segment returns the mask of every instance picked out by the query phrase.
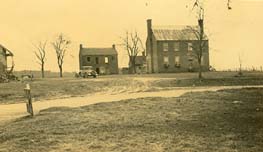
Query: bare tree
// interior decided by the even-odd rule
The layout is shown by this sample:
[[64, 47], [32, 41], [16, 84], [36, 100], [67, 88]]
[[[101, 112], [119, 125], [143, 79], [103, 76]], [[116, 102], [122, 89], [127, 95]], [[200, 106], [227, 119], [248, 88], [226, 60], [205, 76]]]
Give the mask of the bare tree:
[[206, 37], [204, 33], [203, 21], [204, 20], [200, 19], [198, 21], [198, 28], [195, 28], [188, 26], [188, 31], [189, 29], [191, 33], [192, 32], [195, 36], [197, 41], [197, 45], [193, 45], [191, 46], [194, 53], [194, 55], [197, 59], [198, 63], [198, 78], [201, 79], [202, 79], [202, 61], [203, 53], [207, 44], [206, 43]]
[[146, 46], [144, 46], [144, 44], [140, 38], [139, 40], [140, 44], [143, 52], [146, 53]]
[[137, 32], [135, 31], [134, 33], [130, 32], [132, 33], [126, 32], [126, 35], [123, 39], [122, 37], [123, 43], [122, 45], [124, 46], [128, 53], [129, 59], [129, 69], [131, 73], [136, 73], [136, 58], [139, 52], [141, 52], [141, 49], [144, 48], [140, 45], [142, 44], [141, 41], [140, 37], [139, 37]]
[[65, 54], [68, 49], [69, 46], [71, 42], [66, 38], [65, 37], [63, 34], [59, 34], [54, 42], [51, 43], [56, 53], [58, 68], [59, 66], [60, 76], [61, 77], [63, 77], [63, 66]]
[[[200, 0], [195, 0], [193, 6], [192, 10], [195, 9], [197, 9], [198, 21], [198, 30], [191, 28], [190, 29], [195, 35], [198, 41], [198, 46], [199, 47], [195, 48], [194, 47], [197, 58], [199, 66], [199, 73], [198, 75], [199, 79], [202, 79], [202, 61], [203, 51], [205, 46], [205, 42], [204, 23], [204, 12], [203, 3], [200, 2]], [[230, 6], [231, 0], [227, 0], [227, 6], [229, 10], [233, 8]]]
[[35, 55], [37, 59], [37, 63], [40, 65], [41, 69], [41, 75], [43, 79], [45, 76], [45, 70], [44, 66], [45, 68], [46, 54], [46, 47], [47, 41], [40, 41], [36, 44], [33, 44], [33, 45], [37, 51], [34, 51]]
[[193, 10], [195, 8], [197, 8], [198, 22], [198, 29], [197, 29], [190, 27], [189, 26], [189, 30], [191, 30], [195, 36], [197, 40], [198, 44], [197, 45], [197, 49], [194, 45], [191, 47], [194, 47], [193, 49], [197, 58], [197, 59], [199, 66], [199, 71], [198, 78], [201, 79], [202, 79], [202, 61], [203, 51], [205, 46], [205, 42], [204, 25], [204, 9], [202, 5], [202, 4], [199, 3], [199, 0], [196, 0], [193, 6]]

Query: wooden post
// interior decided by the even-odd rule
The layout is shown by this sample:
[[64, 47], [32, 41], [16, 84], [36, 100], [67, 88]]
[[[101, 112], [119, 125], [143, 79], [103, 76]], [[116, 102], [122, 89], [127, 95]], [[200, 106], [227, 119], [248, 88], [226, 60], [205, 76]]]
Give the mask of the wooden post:
[[30, 113], [31, 117], [32, 116], [34, 115], [33, 110], [32, 100], [31, 93], [30, 85], [28, 84], [26, 84], [26, 87], [24, 89], [28, 102], [27, 104], [26, 102], [27, 112]]

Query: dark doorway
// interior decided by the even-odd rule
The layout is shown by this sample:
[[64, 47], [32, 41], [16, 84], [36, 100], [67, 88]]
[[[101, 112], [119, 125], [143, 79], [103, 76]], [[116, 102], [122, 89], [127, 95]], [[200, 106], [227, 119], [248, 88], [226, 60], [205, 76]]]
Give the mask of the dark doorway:
[[98, 74], [100, 74], [100, 72], [99, 68], [96, 68], [97, 75]]

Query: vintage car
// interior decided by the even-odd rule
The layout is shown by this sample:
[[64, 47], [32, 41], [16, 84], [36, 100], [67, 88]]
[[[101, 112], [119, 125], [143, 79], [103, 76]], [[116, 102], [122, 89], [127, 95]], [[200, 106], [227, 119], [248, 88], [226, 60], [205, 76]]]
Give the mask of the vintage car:
[[96, 71], [92, 69], [94, 68], [91, 66], [87, 66], [83, 67], [82, 71], [81, 69], [79, 73], [76, 73], [76, 77], [80, 77], [85, 78], [91, 77], [96, 78], [98, 75]]

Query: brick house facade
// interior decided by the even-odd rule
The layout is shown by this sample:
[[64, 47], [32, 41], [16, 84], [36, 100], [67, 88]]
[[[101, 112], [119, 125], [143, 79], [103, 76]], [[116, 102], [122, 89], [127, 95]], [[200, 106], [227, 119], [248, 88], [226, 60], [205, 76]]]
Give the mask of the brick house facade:
[[80, 70], [83, 70], [85, 66], [90, 66], [99, 74], [118, 74], [118, 54], [114, 44], [111, 48], [83, 48], [81, 44], [80, 46], [79, 55], [79, 66]]
[[[196, 55], [195, 49], [198, 48], [198, 41], [196, 37], [194, 32], [189, 29], [188, 26], [176, 27], [152, 27], [152, 23], [151, 20], [147, 20], [147, 32], [148, 34], [146, 42], [146, 49], [147, 71], [149, 73], [166, 73], [181, 72], [194, 71], [198, 71], [199, 66]], [[209, 71], [209, 45], [207, 37], [203, 42], [204, 43], [202, 59], [202, 63], [201, 63], [203, 71]]]

